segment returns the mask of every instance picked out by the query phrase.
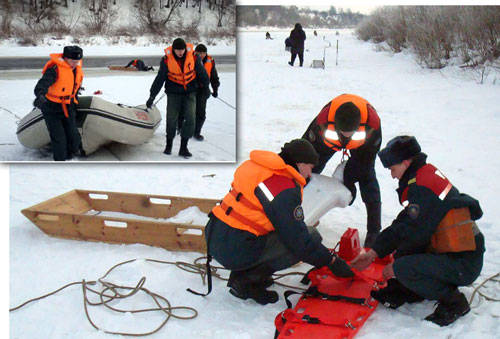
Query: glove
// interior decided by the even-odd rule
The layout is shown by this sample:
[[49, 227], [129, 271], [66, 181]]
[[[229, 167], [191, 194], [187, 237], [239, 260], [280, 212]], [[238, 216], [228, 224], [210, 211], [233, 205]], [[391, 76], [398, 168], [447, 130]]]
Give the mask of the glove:
[[43, 105], [45, 105], [48, 101], [45, 96], [46, 95], [40, 94], [33, 102], [33, 106], [38, 108], [41, 109]]
[[153, 104], [154, 100], [154, 97], [150, 97], [147, 101], [146, 104], [147, 108], [151, 108]]
[[341, 258], [334, 254], [334, 256], [335, 260], [329, 264], [327, 266], [333, 274], [334, 275], [340, 277], [341, 277], [347, 278], [355, 276], [348, 264]]
[[215, 98], [219, 97], [218, 96], [218, 92], [219, 91], [215, 90], [212, 92], [212, 96]]

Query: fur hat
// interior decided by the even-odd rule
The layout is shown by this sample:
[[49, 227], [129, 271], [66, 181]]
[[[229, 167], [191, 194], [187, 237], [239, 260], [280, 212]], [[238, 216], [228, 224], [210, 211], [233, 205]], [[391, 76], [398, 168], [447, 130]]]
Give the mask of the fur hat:
[[186, 45], [185, 41], [181, 38], [178, 38], [174, 40], [172, 44], [172, 49], [177, 50], [179, 50], [186, 49]]
[[318, 164], [319, 156], [312, 144], [308, 141], [304, 139], [295, 139], [291, 141], [286, 143], [285, 143], [281, 150], [279, 154], [287, 164], [293, 166], [299, 163], [303, 163], [316, 165]]
[[355, 104], [351, 102], [346, 102], [337, 109], [335, 113], [335, 128], [340, 131], [347, 132], [355, 131], [359, 127], [361, 116], [359, 108]]
[[75, 60], [81, 60], [83, 56], [83, 52], [81, 48], [75, 45], [76, 46], [65, 46], [63, 52], [63, 57]]
[[421, 148], [417, 141], [415, 137], [411, 136], [397, 136], [389, 141], [384, 149], [379, 152], [378, 155], [384, 167], [387, 168], [400, 163], [404, 160], [407, 160], [420, 153], [421, 152]]
[[207, 53], [207, 47], [203, 44], [198, 44], [195, 49], [196, 52], [202, 52]]

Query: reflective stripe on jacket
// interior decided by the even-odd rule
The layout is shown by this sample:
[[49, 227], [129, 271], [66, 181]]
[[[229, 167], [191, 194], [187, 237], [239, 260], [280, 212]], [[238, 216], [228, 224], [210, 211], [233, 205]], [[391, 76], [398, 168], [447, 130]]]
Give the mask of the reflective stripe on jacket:
[[184, 65], [183, 69], [181, 71], [181, 67], [177, 59], [175, 58], [174, 53], [171, 45], [165, 49], [165, 56], [166, 54], [165, 62], [168, 68], [168, 79], [173, 82], [182, 85], [186, 89], [188, 84], [196, 78], [195, 66], [195, 62], [193, 52], [193, 45], [189, 43], [186, 46]]
[[212, 211], [216, 217], [232, 227], [250, 232], [258, 236], [264, 235], [270, 232], [274, 231], [274, 227], [265, 213], [263, 208], [260, 202], [254, 193], [256, 188], [267, 179], [274, 175], [284, 176], [293, 180], [301, 187], [301, 192], [306, 182], [304, 178], [292, 167], [285, 164], [281, 157], [274, 152], [255, 150], [250, 153], [250, 158], [237, 168], [232, 185], [232, 190], [225, 196], [220, 205], [217, 205]]

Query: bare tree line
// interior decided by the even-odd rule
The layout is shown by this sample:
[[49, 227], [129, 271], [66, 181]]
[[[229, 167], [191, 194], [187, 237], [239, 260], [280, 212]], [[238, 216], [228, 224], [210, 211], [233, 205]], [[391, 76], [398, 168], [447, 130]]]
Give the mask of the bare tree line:
[[[216, 26], [211, 30], [225, 36], [234, 36], [236, 9], [235, 0], [101, 0], [72, 0], [72, 11], [70, 21], [66, 10], [64, 19], [61, 8], [69, 8], [68, 0], [0, 0], [0, 23], [2, 30], [0, 37], [18, 37], [38, 35], [46, 33], [60, 34], [79, 33], [97, 34], [101, 35], [123, 33], [130, 36], [136, 34], [151, 34], [162, 35], [173, 33], [177, 30], [186, 31], [194, 36], [199, 35], [199, 26], [202, 16], [211, 13], [216, 19]], [[131, 16], [135, 21], [124, 27], [113, 27], [118, 17], [120, 3], [128, 2], [132, 5]], [[196, 8], [199, 17], [187, 25], [183, 23], [182, 16], [186, 11], [192, 12]], [[17, 18], [23, 25], [18, 25], [13, 18]], [[76, 28], [79, 22], [84, 27]], [[33, 38], [28, 40], [37, 40]]]
[[454, 57], [458, 58], [461, 63], [461, 67], [475, 67], [481, 65], [488, 65], [496, 68], [500, 62], [500, 6], [391, 6], [378, 8], [372, 15], [359, 25], [356, 31], [359, 38], [365, 41], [370, 40], [377, 43], [385, 42], [393, 52], [397, 53], [406, 48], [412, 50], [415, 54], [418, 62], [426, 67], [437, 69], [445, 67], [450, 59]]

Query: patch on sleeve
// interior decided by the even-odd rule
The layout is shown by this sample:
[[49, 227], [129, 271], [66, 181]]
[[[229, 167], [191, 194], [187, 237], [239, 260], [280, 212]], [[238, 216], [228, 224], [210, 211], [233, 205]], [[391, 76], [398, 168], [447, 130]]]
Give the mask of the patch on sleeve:
[[303, 209], [301, 205], [299, 205], [294, 209], [293, 214], [294, 218], [299, 221], [303, 221], [304, 219], [304, 213]]
[[419, 206], [416, 204], [410, 204], [408, 207], [408, 217], [409, 215], [410, 219], [415, 220], [418, 218], [419, 214]]

